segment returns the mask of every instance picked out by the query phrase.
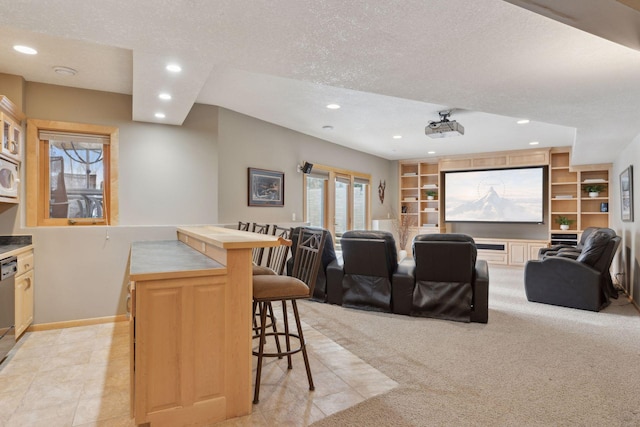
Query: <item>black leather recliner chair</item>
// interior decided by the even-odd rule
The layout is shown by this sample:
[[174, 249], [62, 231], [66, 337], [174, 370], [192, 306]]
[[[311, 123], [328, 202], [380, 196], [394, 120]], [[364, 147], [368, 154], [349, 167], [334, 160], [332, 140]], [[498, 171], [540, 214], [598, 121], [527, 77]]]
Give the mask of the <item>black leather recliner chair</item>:
[[620, 243], [621, 239], [613, 230], [606, 228], [600, 228], [589, 235], [585, 242], [581, 252], [576, 258], [560, 256], [548, 256], [540, 260], [528, 261], [525, 267], [525, 290], [526, 296], [529, 301], [593, 311], [599, 311], [610, 303], [610, 298], [617, 298], [617, 291], [613, 285], [609, 269], [614, 256]]
[[575, 257], [581, 252], [585, 242], [591, 233], [600, 228], [598, 227], [587, 227], [583, 232], [581, 236], [580, 240], [576, 246], [564, 244], [559, 244], [555, 245], [545, 248], [541, 248], [538, 253], [538, 259], [542, 259], [547, 256], [554, 256], [563, 253], [569, 252], [578, 254]]
[[[313, 295], [310, 299], [316, 301], [323, 302], [327, 302], [327, 271], [330, 266], [337, 266], [338, 263], [331, 234], [327, 232], [323, 251], [322, 252], [322, 261], [318, 273]], [[292, 230], [291, 236], [292, 244], [291, 250], [292, 256], [287, 262], [287, 275], [291, 275], [294, 263], [294, 257], [296, 252], [298, 239], [300, 231], [303, 227], [297, 227]], [[319, 228], [309, 227], [304, 227], [313, 230]]]
[[401, 266], [393, 278], [393, 303], [394, 313], [459, 321], [488, 323], [488, 295], [489, 277], [487, 261], [477, 259], [477, 249], [474, 241], [470, 236], [462, 234], [423, 234], [415, 237], [413, 241], [413, 251], [415, 266], [411, 267]]
[[392, 277], [398, 267], [396, 245], [392, 233], [384, 231], [352, 230], [344, 233], [341, 238], [340, 243], [342, 250], [343, 268], [331, 268], [327, 301], [348, 307], [374, 311], [391, 312], [392, 303], [391, 298]]

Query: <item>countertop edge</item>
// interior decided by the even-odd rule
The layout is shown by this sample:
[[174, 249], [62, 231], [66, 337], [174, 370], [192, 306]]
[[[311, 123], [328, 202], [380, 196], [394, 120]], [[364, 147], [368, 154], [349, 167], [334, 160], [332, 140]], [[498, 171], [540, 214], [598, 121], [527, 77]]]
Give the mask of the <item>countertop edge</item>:
[[[280, 240], [275, 236], [236, 230], [213, 226], [208, 226], [181, 226], [177, 227], [177, 233], [181, 233], [187, 236], [223, 249], [248, 249], [258, 247], [271, 247], [281, 245]], [[215, 238], [215, 235], [241, 236], [244, 237], [237, 240], [231, 240], [223, 241]], [[252, 240], [247, 240], [246, 236], [251, 236]]]
[[34, 249], [34, 245], [33, 244], [29, 244], [22, 247], [5, 252], [0, 253], [0, 258], [4, 258], [12, 256], [16, 256], [24, 252], [27, 252]]

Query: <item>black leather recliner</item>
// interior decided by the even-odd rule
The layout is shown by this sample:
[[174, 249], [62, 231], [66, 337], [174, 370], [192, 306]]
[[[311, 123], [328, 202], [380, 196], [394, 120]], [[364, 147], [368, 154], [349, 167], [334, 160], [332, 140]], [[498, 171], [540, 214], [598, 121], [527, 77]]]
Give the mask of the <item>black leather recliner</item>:
[[[322, 252], [322, 261], [318, 273], [313, 295], [310, 299], [316, 301], [323, 302], [327, 302], [327, 270], [332, 266], [337, 266], [338, 263], [331, 234], [327, 232], [323, 251]], [[291, 235], [292, 245], [291, 250], [292, 256], [287, 262], [287, 275], [291, 275], [294, 263], [294, 259], [297, 247], [298, 238], [300, 231], [303, 227], [296, 227], [292, 231]], [[304, 227], [305, 228], [313, 230], [319, 228], [309, 227]]]
[[488, 295], [489, 277], [487, 261], [477, 259], [477, 249], [474, 241], [470, 236], [462, 234], [423, 234], [415, 237], [413, 241], [413, 251], [415, 266], [411, 267], [401, 266], [393, 278], [393, 303], [394, 313], [459, 321], [488, 323]]
[[396, 245], [392, 233], [384, 231], [352, 230], [344, 233], [341, 238], [340, 243], [342, 249], [343, 267], [329, 272], [330, 276], [328, 292], [329, 302], [340, 304], [347, 307], [376, 311], [391, 312], [391, 297], [392, 277], [398, 267]]
[[581, 252], [575, 259], [562, 256], [548, 256], [540, 260], [528, 261], [525, 267], [525, 290], [526, 296], [529, 301], [593, 311], [599, 311], [610, 303], [610, 298], [617, 298], [617, 291], [613, 285], [609, 269], [614, 256], [620, 243], [621, 239], [613, 230], [606, 228], [600, 228], [589, 235], [585, 242]]
[[591, 233], [598, 229], [600, 227], [587, 227], [582, 233], [580, 240], [576, 246], [564, 244], [559, 244], [555, 245], [545, 248], [541, 248], [538, 253], [538, 259], [542, 259], [547, 256], [553, 256], [564, 253], [569, 252], [573, 253], [577, 253], [576, 257], [581, 252], [585, 242]]

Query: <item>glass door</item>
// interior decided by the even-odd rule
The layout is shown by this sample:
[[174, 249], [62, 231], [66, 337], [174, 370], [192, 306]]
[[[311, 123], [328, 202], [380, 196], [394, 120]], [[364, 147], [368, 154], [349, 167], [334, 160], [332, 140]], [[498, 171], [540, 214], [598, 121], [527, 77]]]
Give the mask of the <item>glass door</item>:
[[327, 210], [327, 192], [328, 175], [305, 175], [305, 220], [311, 227], [327, 228], [326, 214]]
[[340, 175], [336, 175], [334, 181], [335, 188], [334, 197], [334, 227], [336, 246], [338, 246], [342, 234], [350, 229], [350, 188], [350, 177]]
[[353, 186], [353, 225], [352, 229], [361, 230], [367, 229], [368, 221], [368, 210], [369, 202], [368, 198], [369, 192], [369, 181], [361, 178], [355, 178]]
[[367, 230], [370, 226], [370, 176], [362, 173], [318, 165], [314, 165], [313, 171], [309, 174], [305, 174], [303, 179], [304, 185], [304, 219], [310, 226], [325, 228], [331, 233], [338, 249], [340, 239], [343, 233], [349, 230]]

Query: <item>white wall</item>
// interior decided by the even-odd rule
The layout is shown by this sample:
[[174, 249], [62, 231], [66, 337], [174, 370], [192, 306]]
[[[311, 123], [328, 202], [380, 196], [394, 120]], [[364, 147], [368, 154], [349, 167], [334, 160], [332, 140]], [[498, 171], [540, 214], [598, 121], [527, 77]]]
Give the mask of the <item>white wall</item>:
[[[622, 237], [621, 248], [612, 268], [613, 273], [623, 273], [623, 276], [618, 276], [619, 280], [636, 305], [640, 307], [640, 195], [640, 136], [638, 136], [620, 153], [613, 165], [612, 175], [610, 179], [610, 191], [611, 201], [609, 205], [612, 227]], [[634, 167], [633, 183], [634, 197], [634, 222], [623, 222], [621, 219], [620, 206], [621, 208], [619, 175], [630, 165]]]
[[[303, 175], [295, 170], [302, 161], [372, 174], [372, 218], [387, 218], [387, 206], [395, 206], [393, 198], [385, 199], [384, 205], [379, 204], [377, 189], [380, 180], [387, 180], [387, 194], [397, 193], [397, 170], [391, 161], [340, 146], [250, 117], [220, 107], [218, 139], [220, 162], [219, 177], [220, 181], [219, 196], [219, 221], [231, 223], [240, 220], [253, 222], [274, 223], [291, 221], [293, 212], [299, 222], [303, 219], [303, 202], [302, 197]], [[248, 167], [279, 171], [285, 173], [285, 207], [249, 207], [247, 199]]]
[[29, 118], [108, 125], [119, 127], [119, 185], [120, 219], [118, 226], [104, 227], [24, 227], [24, 203], [0, 213], [0, 234], [31, 234], [35, 245], [35, 324], [124, 314], [125, 310], [126, 285], [124, 280], [130, 243], [137, 240], [175, 239], [175, 225], [217, 223], [218, 194], [217, 107], [195, 105], [182, 127], [131, 122], [131, 96], [33, 83], [26, 83], [25, 112]]

